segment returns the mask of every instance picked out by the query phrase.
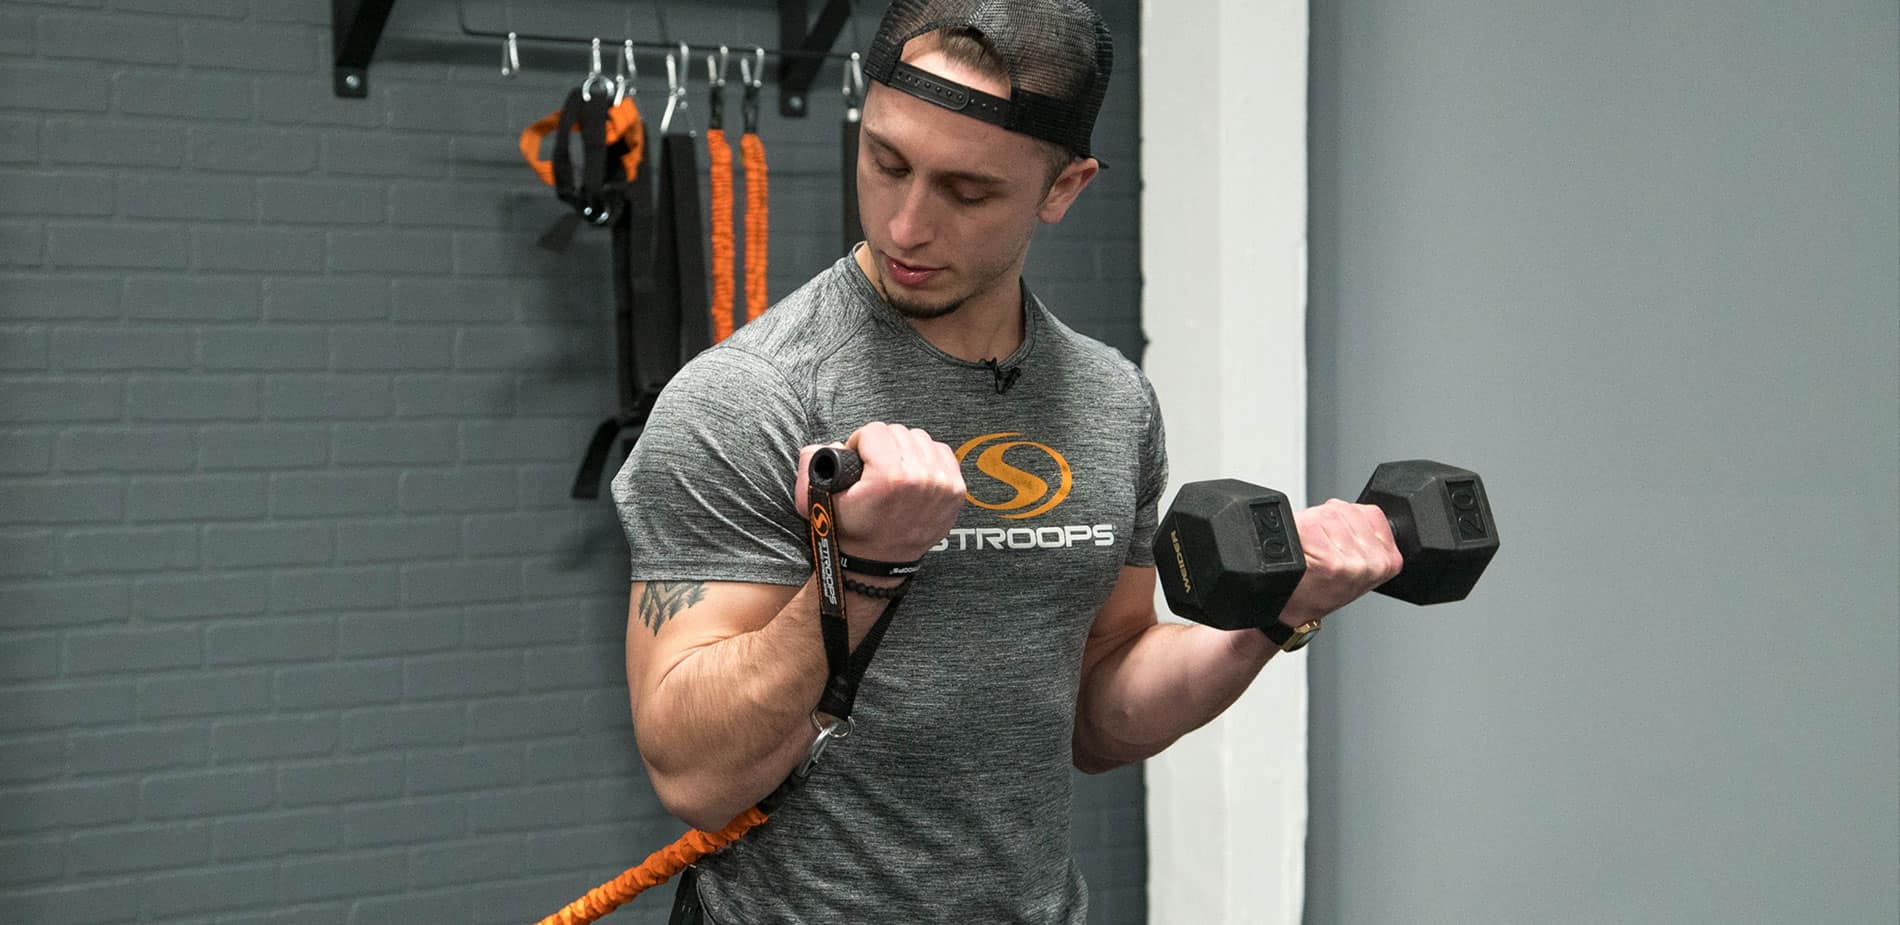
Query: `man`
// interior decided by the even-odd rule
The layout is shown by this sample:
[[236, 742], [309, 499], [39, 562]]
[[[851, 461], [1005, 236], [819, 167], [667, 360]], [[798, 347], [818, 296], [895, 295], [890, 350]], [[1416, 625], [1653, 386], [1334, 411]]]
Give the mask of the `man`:
[[[1080, 0], [898, 0], [886, 15], [870, 52], [858, 184], [865, 243], [731, 338], [697, 357], [670, 384], [614, 486], [633, 557], [626, 660], [639, 751], [663, 805], [690, 825], [713, 830], [771, 793], [807, 756], [828, 669], [806, 529], [806, 465], [817, 446], [841, 439], [864, 458], [863, 480], [835, 497], [839, 547], [857, 560], [922, 563], [864, 675], [849, 731], [763, 825], [700, 865], [681, 902], [709, 922], [1085, 922], [1087, 897], [1069, 843], [1070, 766], [1093, 772], [1144, 759], [1221, 712], [1278, 650], [1263, 634], [1157, 623], [1150, 548], [1167, 471], [1160, 410], [1142, 373], [1110, 348], [1070, 331], [1028, 293], [1021, 276], [1034, 226], [1059, 221], [1100, 170], [1088, 147], [1111, 62], [1106, 29]], [[1397, 573], [1399, 555], [1378, 509], [1332, 502], [1297, 515], [1310, 569], [1283, 618], [1291, 626], [1316, 620]], [[853, 647], [885, 612], [896, 578], [852, 573], [844, 601]]]

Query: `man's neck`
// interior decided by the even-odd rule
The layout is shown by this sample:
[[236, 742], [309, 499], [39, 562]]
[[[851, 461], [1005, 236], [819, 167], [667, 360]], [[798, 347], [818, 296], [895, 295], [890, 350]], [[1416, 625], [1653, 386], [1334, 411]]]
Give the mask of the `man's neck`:
[[[1025, 321], [1020, 269], [1016, 269], [988, 291], [973, 296], [953, 313], [933, 319], [904, 318], [931, 345], [951, 356], [973, 362], [1006, 358], [1015, 352], [1022, 343]], [[862, 245], [855, 254], [855, 261], [880, 297], [888, 300], [873, 262], [873, 250]]]

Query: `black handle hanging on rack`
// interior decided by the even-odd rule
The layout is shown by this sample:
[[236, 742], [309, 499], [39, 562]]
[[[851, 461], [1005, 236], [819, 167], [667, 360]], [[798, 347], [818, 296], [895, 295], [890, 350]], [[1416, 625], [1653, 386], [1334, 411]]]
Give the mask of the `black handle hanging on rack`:
[[[659, 390], [678, 366], [676, 318], [663, 339], [642, 328], [665, 327], [672, 303], [658, 298], [653, 273], [653, 171], [641, 163], [628, 179], [626, 158], [633, 146], [632, 132], [645, 133], [645, 124], [636, 121], [623, 136], [607, 144], [608, 113], [625, 99], [631, 77], [610, 83], [600, 74], [597, 50], [593, 70], [581, 87], [570, 92], [561, 114], [552, 161], [558, 195], [595, 224], [609, 224], [612, 234], [611, 274], [615, 303], [615, 352], [618, 369], [618, 413], [601, 421], [587, 447], [569, 495], [576, 499], [595, 499], [618, 438], [623, 459], [638, 438]], [[572, 127], [579, 124], [583, 146], [582, 183], [577, 190], [573, 184], [574, 170], [568, 152]], [[623, 69], [632, 70], [623, 53]]]

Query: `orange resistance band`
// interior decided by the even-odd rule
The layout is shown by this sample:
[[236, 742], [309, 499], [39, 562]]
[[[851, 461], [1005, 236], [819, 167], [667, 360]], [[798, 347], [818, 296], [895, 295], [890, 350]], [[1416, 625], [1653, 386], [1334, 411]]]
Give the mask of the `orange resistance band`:
[[[622, 158], [623, 169], [629, 183], [637, 177], [644, 155], [644, 127], [638, 110], [631, 96], [627, 96], [608, 111], [606, 140], [609, 146], [625, 137], [627, 141], [627, 152]], [[552, 186], [555, 181], [552, 161], [542, 159], [540, 152], [544, 139], [558, 129], [560, 116], [558, 111], [537, 121], [522, 131], [519, 141], [520, 152], [529, 165], [545, 184]]]
[[769, 242], [769, 180], [764, 146], [759, 135], [750, 131], [741, 137], [742, 156], [744, 160], [746, 188], [745, 249], [746, 302], [747, 321], [758, 318], [767, 308], [767, 277]]
[[539, 925], [585, 925], [603, 917], [649, 888], [662, 884], [696, 861], [720, 850], [766, 820], [766, 815], [754, 806], [736, 817], [718, 833], [690, 830], [673, 844], [650, 855], [640, 866], [633, 868], [571, 903], [559, 912], [541, 920]]
[[713, 127], [707, 134], [710, 161], [712, 278], [713, 292], [711, 309], [714, 343], [721, 341], [733, 334], [734, 326], [733, 312], [735, 291], [733, 275], [735, 248], [733, 224], [733, 191], [732, 158], [725, 131]]

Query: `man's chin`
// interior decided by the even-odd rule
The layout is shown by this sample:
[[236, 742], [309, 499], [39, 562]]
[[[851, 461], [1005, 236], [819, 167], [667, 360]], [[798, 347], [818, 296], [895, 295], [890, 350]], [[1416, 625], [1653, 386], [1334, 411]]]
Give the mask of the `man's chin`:
[[887, 300], [899, 314], [914, 320], [929, 320], [946, 316], [958, 310], [964, 304], [961, 300], [943, 304], [924, 303], [898, 297]]
[[929, 301], [911, 297], [884, 274], [880, 271], [886, 300], [895, 310], [905, 317], [916, 320], [929, 320], [946, 316], [954, 312], [962, 306], [965, 300], [959, 299], [944, 301]]

